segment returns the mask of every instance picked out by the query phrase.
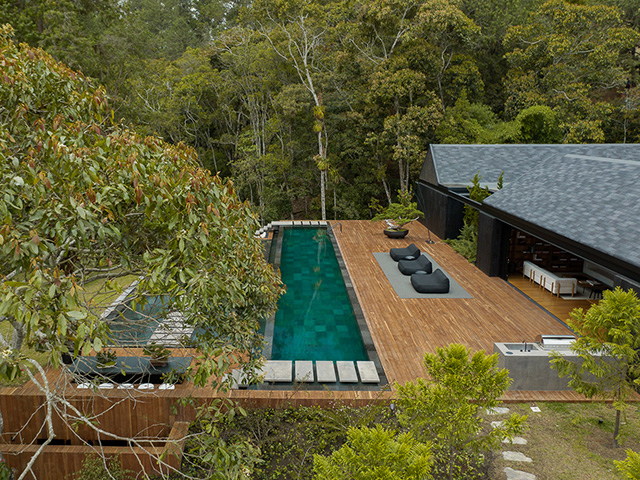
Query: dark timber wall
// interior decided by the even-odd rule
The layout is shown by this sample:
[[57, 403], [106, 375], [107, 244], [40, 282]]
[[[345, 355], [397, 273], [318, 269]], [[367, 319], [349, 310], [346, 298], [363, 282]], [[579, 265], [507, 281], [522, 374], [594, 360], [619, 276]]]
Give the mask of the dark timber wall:
[[459, 234], [463, 224], [463, 204], [423, 182], [419, 182], [416, 187], [416, 193], [418, 201], [418, 205], [425, 215], [425, 222], [428, 228], [436, 235], [442, 239], [456, 238]]
[[478, 246], [477, 251], [476, 266], [487, 275], [500, 277], [506, 279], [508, 266], [509, 246], [511, 227], [496, 218], [479, 211], [478, 234]]

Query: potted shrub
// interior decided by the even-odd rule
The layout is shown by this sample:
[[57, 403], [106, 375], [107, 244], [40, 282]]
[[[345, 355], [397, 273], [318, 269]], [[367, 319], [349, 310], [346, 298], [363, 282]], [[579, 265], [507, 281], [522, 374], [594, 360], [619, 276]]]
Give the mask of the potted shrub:
[[379, 210], [379, 213], [373, 217], [372, 221], [379, 221], [384, 220], [386, 224], [384, 232], [389, 238], [403, 238], [408, 234], [408, 230], [404, 226], [425, 215], [417, 208], [417, 203], [411, 201], [412, 195], [411, 189], [405, 192], [398, 191], [398, 202], [391, 203], [388, 207], [383, 209], [379, 206], [372, 205], [373, 208]]
[[97, 368], [107, 368], [112, 367], [116, 365], [117, 358], [117, 354], [114, 350], [102, 349], [96, 355], [97, 364]]
[[167, 366], [169, 356], [171, 355], [171, 351], [163, 345], [154, 343], [152, 343], [145, 346], [143, 350], [143, 355], [150, 357], [150, 364], [155, 367], [162, 367]]

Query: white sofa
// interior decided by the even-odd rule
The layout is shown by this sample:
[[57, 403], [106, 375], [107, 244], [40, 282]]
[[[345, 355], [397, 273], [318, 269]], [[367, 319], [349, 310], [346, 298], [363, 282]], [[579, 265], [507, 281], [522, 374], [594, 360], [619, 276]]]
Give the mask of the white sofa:
[[577, 288], [577, 279], [560, 277], [528, 261], [524, 261], [523, 268], [524, 276], [548, 290], [557, 296], [561, 294], [569, 294], [574, 295]]

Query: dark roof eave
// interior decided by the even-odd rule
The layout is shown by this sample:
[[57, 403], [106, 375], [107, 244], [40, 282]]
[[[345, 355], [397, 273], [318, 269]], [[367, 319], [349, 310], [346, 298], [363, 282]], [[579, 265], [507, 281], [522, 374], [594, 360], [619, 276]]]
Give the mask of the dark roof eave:
[[640, 282], [640, 266], [630, 263], [589, 246], [578, 242], [509, 213], [486, 204], [480, 204], [462, 195], [456, 191], [441, 185], [436, 185], [419, 182], [450, 197], [496, 218], [513, 227], [545, 240], [557, 247], [570, 252], [586, 260], [596, 263], [636, 282]]

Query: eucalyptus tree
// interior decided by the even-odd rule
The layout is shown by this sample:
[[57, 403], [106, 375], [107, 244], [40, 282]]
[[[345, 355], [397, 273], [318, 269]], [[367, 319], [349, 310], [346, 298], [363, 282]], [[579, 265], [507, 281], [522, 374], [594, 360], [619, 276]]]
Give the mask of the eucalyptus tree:
[[625, 26], [618, 8], [608, 6], [570, 3], [563, 0], [551, 0], [544, 4], [530, 16], [526, 23], [508, 29], [504, 42], [507, 51], [506, 57], [510, 68], [506, 84], [507, 97], [506, 112], [513, 117], [521, 110], [541, 103], [554, 109], [564, 121], [562, 125], [566, 143], [597, 142], [604, 141], [603, 123], [612, 112], [612, 108], [607, 99], [615, 89], [622, 89], [629, 72], [624, 71], [625, 58], [640, 41], [640, 32]]
[[[221, 375], [237, 357], [248, 358], [261, 344], [257, 321], [275, 310], [281, 286], [278, 276], [265, 261], [261, 244], [252, 237], [258, 223], [249, 205], [238, 200], [231, 182], [215, 177], [198, 166], [194, 150], [181, 144], [170, 145], [155, 137], [142, 137], [111, 122], [105, 90], [94, 87], [83, 75], [59, 64], [42, 50], [12, 43], [10, 26], [0, 29], [0, 190], [4, 199], [0, 206], [0, 316], [10, 332], [0, 335], [0, 372], [4, 381], [26, 376], [44, 392], [46, 414], [43, 428], [47, 436], [21, 476], [27, 475], [36, 458], [55, 436], [54, 410], [63, 418], [74, 418], [104, 438], [121, 438], [107, 431], [50, 386], [42, 364], [30, 354], [32, 348], [46, 349], [52, 366], [64, 369], [60, 362], [62, 353], [76, 355], [102, 351], [109, 334], [101, 315], [104, 306], [99, 299], [119, 295], [118, 279], [130, 274], [139, 278], [136, 295], [166, 295], [171, 308], [183, 312], [185, 324], [202, 331], [195, 346], [202, 356], [188, 374], [194, 384], [219, 388]], [[253, 355], [249, 368], [259, 360]]]
[[[421, 5], [416, 17], [415, 28], [411, 31], [411, 36], [426, 41], [425, 51], [432, 68], [425, 73], [431, 76], [437, 85], [436, 90], [440, 99], [442, 109], [446, 110], [447, 105], [459, 95], [463, 89], [470, 93], [475, 89], [482, 89], [479, 71], [470, 52], [473, 43], [479, 39], [480, 29], [459, 7], [459, 2], [455, 0], [425, 0]], [[448, 89], [452, 91], [447, 95]]]
[[329, 47], [326, 42], [331, 27], [329, 11], [322, 2], [301, 0], [256, 0], [252, 7], [253, 20], [261, 34], [267, 39], [274, 51], [283, 59], [290, 64], [298, 76], [300, 82], [312, 97], [314, 105], [313, 112], [314, 121], [313, 126], [317, 143], [317, 153], [314, 160], [320, 173], [321, 203], [322, 220], [326, 220], [326, 189], [327, 177], [330, 167], [327, 154], [329, 139], [325, 122], [326, 107], [323, 101], [323, 85], [320, 79], [322, 72], [329, 69], [325, 52]]

